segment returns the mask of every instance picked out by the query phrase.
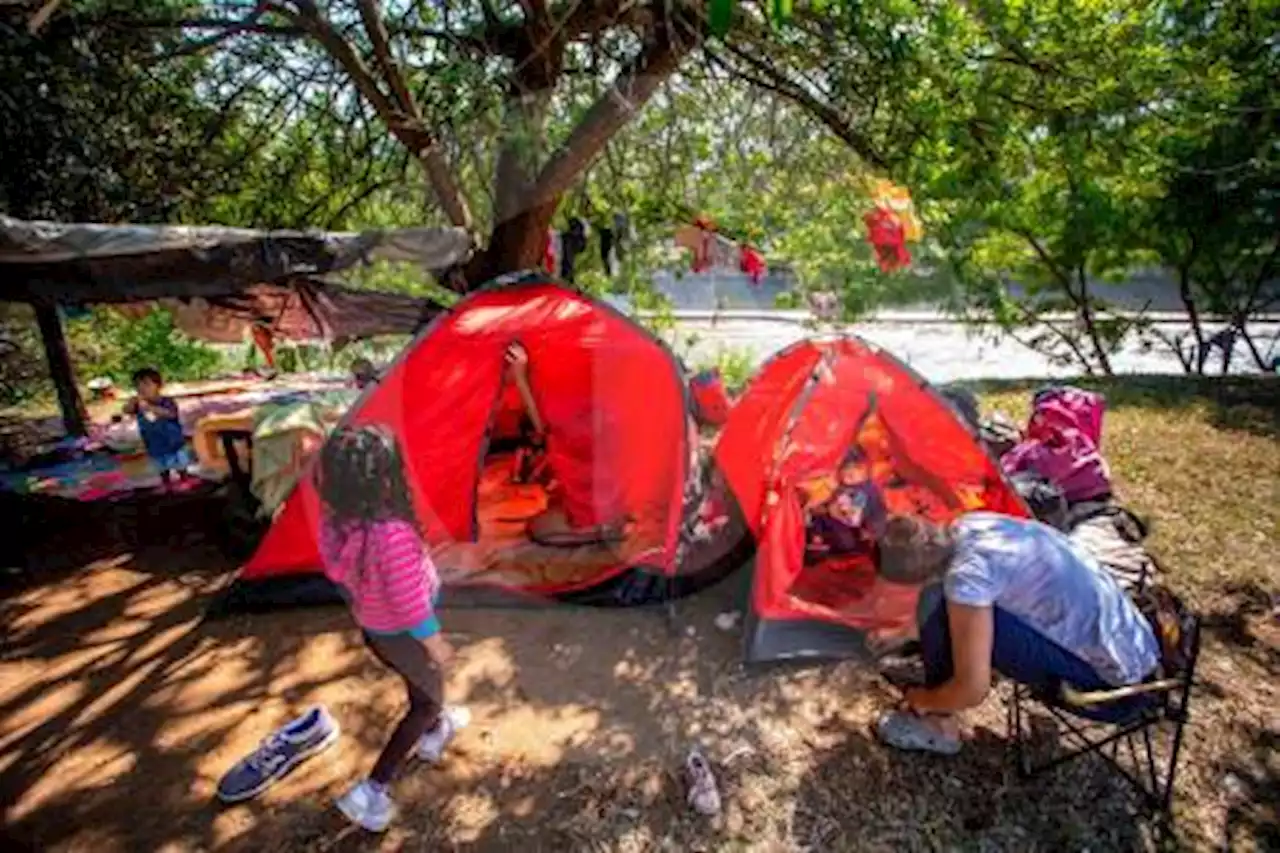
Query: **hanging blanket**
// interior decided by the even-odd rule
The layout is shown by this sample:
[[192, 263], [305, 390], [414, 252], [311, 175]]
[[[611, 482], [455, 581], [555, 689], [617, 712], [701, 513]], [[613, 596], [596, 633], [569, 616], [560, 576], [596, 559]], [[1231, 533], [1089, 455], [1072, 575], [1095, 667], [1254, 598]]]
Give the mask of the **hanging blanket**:
[[252, 491], [262, 505], [263, 515], [273, 515], [297, 482], [308, 460], [323, 443], [325, 438], [354, 400], [355, 394], [351, 392], [330, 392], [307, 399], [264, 404], [254, 414]]

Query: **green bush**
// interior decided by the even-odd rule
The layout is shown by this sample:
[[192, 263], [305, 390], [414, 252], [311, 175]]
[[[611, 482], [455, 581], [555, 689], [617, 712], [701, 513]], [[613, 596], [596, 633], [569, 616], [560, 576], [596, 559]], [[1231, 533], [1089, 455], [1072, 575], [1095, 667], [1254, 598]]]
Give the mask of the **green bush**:
[[22, 405], [52, 393], [45, 359], [33, 312], [29, 306], [22, 304], [6, 303], [0, 305], [0, 406]]
[[127, 385], [132, 373], [141, 367], [154, 367], [169, 381], [208, 379], [222, 366], [223, 360], [218, 351], [181, 333], [175, 326], [170, 312], [157, 308], [135, 319], [108, 308], [95, 308], [84, 317], [67, 321], [66, 325], [73, 361], [80, 379], [86, 380], [99, 376], [109, 376], [118, 384]]
[[735, 393], [741, 390], [749, 380], [755, 371], [755, 363], [749, 350], [734, 348], [723, 348], [718, 351], [710, 362], [703, 360], [696, 365], [699, 370], [714, 368], [718, 370], [728, 390]]

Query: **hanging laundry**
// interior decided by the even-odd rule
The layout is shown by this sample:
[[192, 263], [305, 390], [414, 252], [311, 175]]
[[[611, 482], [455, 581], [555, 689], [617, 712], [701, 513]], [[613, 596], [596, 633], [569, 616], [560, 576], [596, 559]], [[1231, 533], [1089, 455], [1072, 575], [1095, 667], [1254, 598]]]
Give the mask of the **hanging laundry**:
[[697, 230], [697, 247], [694, 254], [694, 260], [692, 268], [694, 272], [704, 272], [716, 266], [714, 255], [716, 232], [716, 225], [713, 219], [701, 214], [694, 222], [694, 226]]
[[905, 245], [905, 235], [903, 227], [897, 215], [885, 208], [877, 207], [865, 215], [864, 219], [867, 229], [867, 239], [874, 249], [880, 269], [884, 272], [890, 272], [908, 266], [911, 262], [911, 256]]
[[877, 206], [888, 210], [895, 214], [903, 229], [906, 242], [919, 242], [922, 236], [922, 228], [916, 215], [913, 202], [909, 190], [886, 179], [876, 179], [871, 182], [871, 197]]
[[634, 242], [634, 236], [628, 216], [624, 213], [614, 213], [613, 218], [613, 232], [615, 243], [615, 255], [620, 260], [625, 259], [627, 251]]
[[575, 279], [575, 268], [576, 256], [585, 251], [587, 243], [587, 227], [584, 221], [576, 217], [569, 220], [569, 228], [561, 235], [561, 277], [569, 283], [573, 283]]
[[606, 227], [599, 227], [601, 260], [607, 276], [614, 276], [616, 259], [615, 246], [615, 233], [613, 229]]
[[274, 335], [267, 321], [259, 320], [252, 325], [251, 330], [253, 341], [263, 355], [268, 368], [275, 369], [274, 348]]
[[741, 247], [739, 265], [741, 271], [749, 276], [753, 286], [759, 286], [762, 279], [767, 273], [767, 265], [763, 255], [750, 245], [745, 244]]
[[559, 233], [553, 229], [548, 229], [544, 246], [543, 265], [546, 272], [551, 275], [555, 275], [559, 268], [559, 261], [561, 253], [561, 241]]
[[705, 272], [712, 269], [737, 269], [739, 262], [739, 247], [732, 241], [716, 232], [714, 222], [705, 217], [698, 217], [692, 226], [684, 226], [676, 231], [675, 240], [677, 247], [689, 249], [693, 254], [692, 271], [696, 273]]
[[695, 225], [691, 225], [678, 228], [673, 237], [676, 247], [690, 250], [693, 255], [692, 270], [699, 273], [705, 268], [706, 260], [704, 252], [706, 245], [704, 238], [704, 231]]

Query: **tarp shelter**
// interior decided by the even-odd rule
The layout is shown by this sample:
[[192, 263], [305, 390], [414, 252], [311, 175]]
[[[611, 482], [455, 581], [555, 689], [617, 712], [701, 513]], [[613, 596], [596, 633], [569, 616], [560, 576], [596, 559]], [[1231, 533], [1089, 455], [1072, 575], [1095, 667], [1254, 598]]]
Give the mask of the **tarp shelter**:
[[223, 300], [242, 295], [255, 286], [317, 278], [363, 262], [379, 260], [414, 263], [430, 270], [443, 270], [464, 261], [472, 245], [466, 230], [455, 228], [424, 228], [346, 233], [253, 230], [210, 226], [161, 226], [74, 224], [24, 221], [0, 215], [0, 300], [26, 302], [34, 305], [68, 430], [76, 434], [84, 431], [83, 406], [77, 393], [57, 306], [97, 303], [126, 303], [169, 298]]
[[746, 658], [752, 662], [864, 655], [868, 633], [897, 638], [912, 632], [919, 590], [878, 580], [870, 553], [815, 559], [806, 553], [812, 516], [841, 486], [836, 474], [852, 450], [865, 461], [866, 475], [881, 495], [888, 514], [910, 513], [945, 522], [966, 511], [985, 509], [1026, 517], [1029, 513], [970, 428], [947, 402], [918, 375], [887, 353], [854, 337], [802, 341], [776, 355], [759, 370], [735, 405], [716, 448], [716, 462], [732, 490], [758, 546], [746, 621]]
[[[715, 474], [701, 464], [687, 386], [675, 357], [660, 341], [614, 309], [556, 283], [540, 277], [481, 289], [435, 320], [347, 413], [347, 425], [377, 423], [391, 428], [401, 444], [417, 514], [454, 600], [501, 601], [530, 596], [603, 604], [632, 604], [676, 597], [708, 584], [736, 566], [728, 552], [743, 536], [734, 534], [731, 501], [715, 488]], [[334, 590], [321, 571], [318, 538], [322, 511], [312, 471], [305, 473], [223, 602], [226, 609], [249, 609], [335, 600]], [[546, 464], [558, 485], [559, 502], [577, 525], [623, 523], [620, 541], [551, 547], [530, 541], [526, 524], [549, 504], [544, 485], [515, 482], [510, 453], [495, 440], [519, 422], [503, 355], [517, 341], [530, 355], [530, 385], [547, 430]]]
[[[190, 337], [214, 343], [242, 343], [256, 324], [264, 324], [275, 340], [307, 341], [322, 340], [354, 340], [383, 335], [412, 335], [443, 307], [431, 300], [398, 293], [368, 291], [307, 279], [292, 279], [286, 284], [258, 284], [238, 293], [222, 297], [158, 300], [153, 304], [171, 311], [177, 328]], [[135, 315], [152, 310], [150, 303], [130, 303], [118, 307], [124, 314]]]

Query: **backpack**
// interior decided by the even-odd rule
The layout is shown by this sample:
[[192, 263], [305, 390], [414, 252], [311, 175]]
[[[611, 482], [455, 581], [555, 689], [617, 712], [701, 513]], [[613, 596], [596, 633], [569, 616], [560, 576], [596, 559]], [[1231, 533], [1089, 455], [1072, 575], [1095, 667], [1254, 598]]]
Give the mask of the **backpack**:
[[1161, 584], [1149, 584], [1134, 593], [1134, 600], [1139, 610], [1151, 625], [1160, 645], [1162, 668], [1166, 677], [1174, 677], [1187, 673], [1195, 654], [1197, 619], [1181, 599]]
[[1061, 488], [1047, 479], [1029, 471], [1017, 473], [1010, 477], [1010, 481], [1018, 495], [1026, 504], [1036, 519], [1057, 529], [1065, 531], [1068, 517], [1068, 504]]

